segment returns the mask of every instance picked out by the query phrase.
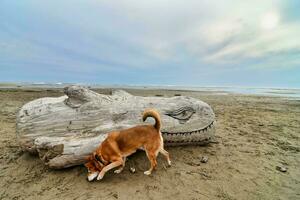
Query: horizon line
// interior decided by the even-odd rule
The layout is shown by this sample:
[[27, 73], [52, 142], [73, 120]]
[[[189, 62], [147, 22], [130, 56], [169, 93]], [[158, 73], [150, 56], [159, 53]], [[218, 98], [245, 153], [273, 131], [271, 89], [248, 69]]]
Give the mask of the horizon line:
[[258, 89], [292, 89], [299, 90], [300, 88], [300, 87], [275, 86], [255, 86], [235, 85], [185, 85], [177, 84], [179, 85], [173, 84], [131, 84], [121, 83], [123, 84], [117, 83], [106, 84], [102, 83], [95, 83], [65, 82], [56, 82], [30, 81], [22, 81], [18, 82], [8, 81], [3, 81], [5, 82], [0, 82], [0, 87], [7, 84], [10, 85], [19, 85], [23, 86], [30, 85], [36, 86], [49, 85], [54, 85], [59, 86], [59, 85], [63, 86], [72, 85], [93, 86], [110, 87], [126, 86], [133, 87], [165, 87], [172, 88], [176, 87], [183, 88], [189, 88], [187, 87], [194, 88], [237, 88]]

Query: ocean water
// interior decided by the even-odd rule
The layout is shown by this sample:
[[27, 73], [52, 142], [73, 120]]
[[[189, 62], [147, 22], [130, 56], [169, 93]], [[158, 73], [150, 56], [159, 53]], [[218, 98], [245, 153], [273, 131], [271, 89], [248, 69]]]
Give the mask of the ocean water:
[[264, 96], [271, 96], [288, 97], [298, 99], [300, 99], [300, 88], [278, 88], [256, 87], [234, 87], [236, 86], [227, 87], [209, 86], [211, 87], [189, 86], [178, 86], [174, 85], [160, 86], [155, 85], [145, 86], [136, 86], [128, 85], [124, 86], [120, 85], [111, 86], [111, 87], [120, 88], [126, 88], [147, 89], [157, 89], [178, 90], [198, 91], [203, 92], [210, 92], [216, 94], [224, 95], [233, 94], [257, 95]]
[[273, 96], [288, 97], [300, 99], [300, 88], [269, 88], [249, 87], [182, 87], [182, 89], [186, 90], [203, 91], [217, 93], [222, 94], [232, 94], [230, 93], [237, 94], [254, 95], [269, 96]]
[[68, 85], [81, 85], [93, 88], [125, 88], [131, 89], [129, 88], [136, 89], [158, 89], [177, 90], [200, 91], [223, 95], [232, 94], [258, 95], [263, 96], [272, 96], [287, 97], [293, 99], [300, 99], [300, 88], [278, 88], [256, 87], [238, 87], [234, 86], [230, 87], [220, 87], [216, 86], [210, 87], [187, 86], [167, 85], [163, 86], [155, 85], [145, 85], [147, 86], [139, 85], [105, 85], [93, 84], [71, 83], [49, 83], [39, 82], [37, 83], [15, 83], [5, 84], [7, 83], [1, 84], [0, 82], [0, 88], [58, 88], [62, 88]]

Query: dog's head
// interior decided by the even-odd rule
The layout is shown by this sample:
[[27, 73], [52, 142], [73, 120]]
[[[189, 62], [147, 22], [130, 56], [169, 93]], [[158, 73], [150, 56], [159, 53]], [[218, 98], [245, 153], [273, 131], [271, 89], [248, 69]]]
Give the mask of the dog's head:
[[89, 181], [91, 181], [95, 179], [101, 171], [102, 170], [104, 166], [103, 162], [101, 162], [101, 158], [95, 153], [94, 153], [86, 158], [87, 161], [84, 166], [86, 167], [88, 171], [88, 175], [87, 177]]

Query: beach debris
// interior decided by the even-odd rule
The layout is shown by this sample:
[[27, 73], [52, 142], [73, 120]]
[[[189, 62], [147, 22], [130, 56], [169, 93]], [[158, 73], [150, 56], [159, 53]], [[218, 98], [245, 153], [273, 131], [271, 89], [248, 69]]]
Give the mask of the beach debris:
[[208, 157], [206, 156], [202, 156], [200, 160], [201, 163], [207, 163], [208, 161]]
[[[85, 160], [86, 155], [91, 154], [107, 136], [108, 133], [114, 130], [124, 129], [141, 124], [141, 113], [147, 108], [154, 108], [160, 113], [163, 125], [161, 130], [165, 145], [173, 146], [186, 145], [205, 145], [210, 143], [214, 139], [215, 127], [215, 116], [211, 107], [206, 103], [195, 98], [183, 96], [171, 97], [144, 97], [132, 95], [122, 90], [114, 90], [111, 95], [100, 94], [81, 86], [74, 85], [63, 88], [65, 95], [60, 97], [47, 97], [34, 100], [24, 105], [19, 111], [16, 118], [16, 129], [18, 141], [23, 150], [39, 155], [42, 161], [51, 168], [64, 168], [82, 164]], [[149, 124], [153, 123], [153, 118], [144, 122]]]
[[118, 197], [119, 197], [117, 193], [112, 192], [110, 193], [112, 196], [113, 197], [116, 199], [118, 199]]
[[200, 175], [206, 178], [212, 178], [205, 172], [199, 172]]
[[287, 172], [287, 168], [283, 166], [276, 166], [276, 170], [280, 171], [281, 172]]
[[188, 165], [193, 166], [199, 166], [201, 164], [193, 161], [188, 161], [190, 162], [184, 162]]
[[136, 171], [137, 170], [133, 167], [130, 167], [129, 171], [132, 173], [135, 173]]

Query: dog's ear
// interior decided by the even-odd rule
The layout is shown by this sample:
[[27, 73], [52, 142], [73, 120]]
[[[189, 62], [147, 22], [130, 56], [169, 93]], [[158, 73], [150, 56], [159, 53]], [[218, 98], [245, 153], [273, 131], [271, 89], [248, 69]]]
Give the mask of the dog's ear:
[[101, 162], [101, 161], [100, 157], [96, 154], [95, 155], [95, 159], [100, 162]]

